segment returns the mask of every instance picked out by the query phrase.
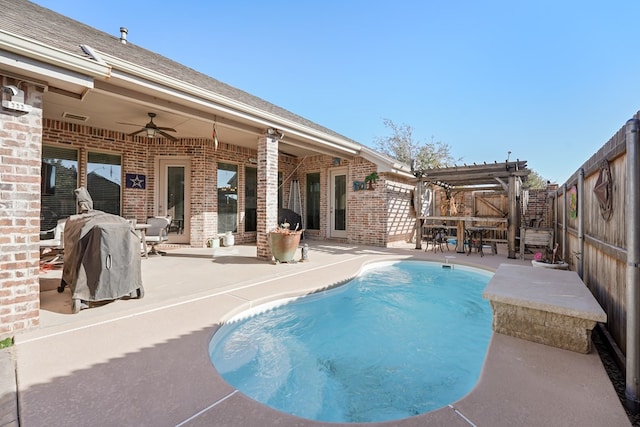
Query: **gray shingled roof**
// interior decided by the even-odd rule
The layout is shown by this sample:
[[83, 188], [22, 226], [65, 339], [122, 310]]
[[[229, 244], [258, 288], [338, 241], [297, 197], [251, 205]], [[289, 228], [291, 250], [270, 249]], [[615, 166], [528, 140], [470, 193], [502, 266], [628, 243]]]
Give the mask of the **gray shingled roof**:
[[165, 57], [129, 42], [126, 44], [120, 43], [119, 38], [103, 32], [55, 12], [25, 0], [0, 0], [0, 8], [1, 12], [0, 29], [41, 42], [47, 45], [78, 55], [87, 56], [80, 47], [81, 43], [94, 49], [165, 75], [172, 77], [224, 96], [238, 102], [325, 133], [351, 142], [355, 141], [257, 97], [238, 89]]

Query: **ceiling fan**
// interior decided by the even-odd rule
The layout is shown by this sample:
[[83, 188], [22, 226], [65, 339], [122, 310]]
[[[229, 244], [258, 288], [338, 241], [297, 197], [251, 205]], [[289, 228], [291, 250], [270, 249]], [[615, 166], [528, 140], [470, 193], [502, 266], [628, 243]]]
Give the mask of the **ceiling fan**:
[[[156, 113], [149, 112], [148, 115], [150, 117], [150, 121], [142, 128], [135, 132], [129, 133], [128, 136], [134, 136], [144, 132], [148, 138], [153, 138], [157, 135], [160, 135], [164, 137], [173, 141], [177, 141], [177, 138], [165, 132], [177, 132], [175, 129], [167, 127], [159, 127], [153, 122], [153, 118], [156, 117]], [[139, 126], [139, 125], [128, 123], [122, 123], [120, 124], [135, 126]]]

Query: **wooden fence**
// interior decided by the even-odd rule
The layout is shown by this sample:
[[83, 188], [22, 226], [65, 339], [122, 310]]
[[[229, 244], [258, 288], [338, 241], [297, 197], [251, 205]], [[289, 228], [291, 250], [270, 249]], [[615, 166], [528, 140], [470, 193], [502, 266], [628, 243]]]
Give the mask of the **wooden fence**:
[[[599, 302], [607, 314], [607, 329], [615, 344], [624, 355], [627, 351], [626, 298], [626, 279], [627, 255], [625, 200], [627, 194], [626, 167], [626, 124], [595, 154], [558, 189], [555, 196], [551, 201], [555, 214], [555, 233], [563, 258], [580, 276]], [[598, 191], [604, 200], [609, 197], [610, 209], [602, 208], [597, 197]]]

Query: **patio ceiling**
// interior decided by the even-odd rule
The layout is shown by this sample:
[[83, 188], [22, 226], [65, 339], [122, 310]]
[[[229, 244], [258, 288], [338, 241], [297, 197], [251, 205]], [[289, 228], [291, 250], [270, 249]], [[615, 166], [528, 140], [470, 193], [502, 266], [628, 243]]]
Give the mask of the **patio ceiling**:
[[303, 135], [297, 135], [283, 124], [276, 121], [269, 123], [259, 123], [255, 119], [239, 117], [208, 106], [199, 106], [192, 101], [185, 100], [181, 102], [177, 99], [168, 97], [162, 98], [152, 91], [142, 92], [139, 88], [129, 89], [96, 80], [94, 89], [85, 90], [83, 95], [49, 86], [44, 94], [43, 113], [45, 118], [69, 122], [128, 134], [143, 128], [149, 121], [148, 113], [155, 113], [154, 123], [158, 126], [172, 128], [177, 131], [168, 133], [179, 139], [198, 138], [211, 139], [214, 122], [219, 142], [248, 148], [257, 149], [257, 139], [270, 127], [275, 127], [283, 132], [285, 136], [280, 142], [280, 151], [296, 157], [323, 154], [345, 158], [351, 158], [356, 152], [328, 146]]
[[442, 168], [434, 168], [418, 170], [414, 170], [414, 174], [420, 181], [438, 185], [446, 189], [454, 189], [458, 191], [467, 190], [484, 190], [507, 191], [508, 181], [511, 176], [519, 177], [524, 181], [530, 173], [526, 161], [517, 160], [490, 164], [475, 165], [467, 165]]

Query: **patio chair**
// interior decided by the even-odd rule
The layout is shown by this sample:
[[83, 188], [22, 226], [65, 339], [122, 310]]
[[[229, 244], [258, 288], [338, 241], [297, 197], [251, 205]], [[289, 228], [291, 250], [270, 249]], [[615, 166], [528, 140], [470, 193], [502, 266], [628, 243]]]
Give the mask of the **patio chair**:
[[425, 253], [427, 250], [430, 243], [434, 252], [438, 250], [443, 253], [443, 247], [446, 247], [449, 252], [449, 244], [447, 231], [445, 228], [437, 227], [432, 228], [427, 236], [428, 244], [426, 249], [425, 247]]
[[53, 237], [49, 239], [40, 239], [40, 256], [42, 257], [44, 254], [49, 253], [55, 255], [53, 259], [47, 262], [51, 263], [61, 258], [64, 248], [64, 229], [67, 219], [68, 218], [58, 219], [56, 226], [52, 229], [40, 232], [41, 236], [45, 236], [53, 233]]
[[145, 235], [146, 244], [151, 247], [147, 254], [151, 255], [165, 255], [166, 252], [156, 250], [156, 246], [168, 240], [168, 230], [171, 223], [171, 217], [151, 217], [146, 220], [150, 227], [146, 231], [146, 237]]

